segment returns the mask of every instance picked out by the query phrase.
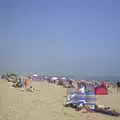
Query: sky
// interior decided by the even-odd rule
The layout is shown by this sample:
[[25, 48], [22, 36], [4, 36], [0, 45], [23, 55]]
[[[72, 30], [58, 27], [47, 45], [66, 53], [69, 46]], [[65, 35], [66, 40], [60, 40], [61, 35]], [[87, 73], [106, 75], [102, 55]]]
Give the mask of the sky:
[[48, 75], [55, 74], [61, 75], [84, 76], [120, 76], [120, 38], [120, 0], [0, 0], [0, 72], [15, 72], [21, 74], [25, 73], [29, 73], [48, 74]]

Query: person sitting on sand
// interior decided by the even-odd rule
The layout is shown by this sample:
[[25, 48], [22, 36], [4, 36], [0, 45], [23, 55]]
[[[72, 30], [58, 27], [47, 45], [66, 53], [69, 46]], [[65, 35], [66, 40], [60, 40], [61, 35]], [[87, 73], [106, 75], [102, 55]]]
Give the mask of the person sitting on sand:
[[18, 88], [22, 88], [24, 85], [24, 81], [20, 78], [15, 82], [17, 83], [12, 84], [12, 87]]
[[18, 83], [18, 87], [22, 88], [24, 85], [24, 80], [20, 78], [19, 77]]
[[24, 86], [26, 90], [28, 90], [33, 91], [32, 82], [32, 78], [28, 76], [28, 78], [27, 76], [24, 80]]
[[86, 85], [85, 84], [81, 84], [81, 88], [80, 86], [79, 91], [83, 94], [85, 94], [86, 90]]
[[26, 77], [24, 80], [24, 84], [25, 88], [30, 88], [31, 84], [31, 82], [30, 77]]

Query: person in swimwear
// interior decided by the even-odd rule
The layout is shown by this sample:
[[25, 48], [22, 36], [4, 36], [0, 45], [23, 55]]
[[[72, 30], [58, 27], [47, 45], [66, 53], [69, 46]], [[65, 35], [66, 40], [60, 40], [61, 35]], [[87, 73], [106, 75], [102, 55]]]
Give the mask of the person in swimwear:
[[28, 78], [30, 77], [25, 77], [24, 82], [25, 88], [30, 88], [31, 82], [32, 81]]
[[32, 91], [33, 91], [32, 84], [32, 78], [29, 76], [24, 79], [24, 83], [25, 89]]

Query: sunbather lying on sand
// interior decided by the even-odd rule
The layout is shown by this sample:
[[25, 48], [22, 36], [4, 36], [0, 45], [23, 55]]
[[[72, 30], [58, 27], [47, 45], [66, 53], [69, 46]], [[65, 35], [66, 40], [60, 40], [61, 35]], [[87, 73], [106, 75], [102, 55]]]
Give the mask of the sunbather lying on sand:
[[98, 105], [96, 105], [96, 107], [94, 111], [97, 112], [102, 113], [107, 115], [116, 116], [116, 117], [120, 116], [120, 113], [115, 110], [111, 109], [111, 107], [107, 107]]
[[[77, 111], [84, 110], [83, 112], [85, 113], [88, 112], [95, 112], [102, 113], [107, 115], [116, 116], [120, 116], [120, 113], [114, 110], [109, 107], [102, 105], [98, 105], [91, 103], [85, 104], [87, 103], [83, 102], [79, 101], [81, 102], [74, 101], [76, 102], [72, 101], [68, 101], [70, 102], [67, 102], [63, 105], [66, 107], [71, 107], [76, 109]], [[92, 107], [90, 107], [91, 104]]]

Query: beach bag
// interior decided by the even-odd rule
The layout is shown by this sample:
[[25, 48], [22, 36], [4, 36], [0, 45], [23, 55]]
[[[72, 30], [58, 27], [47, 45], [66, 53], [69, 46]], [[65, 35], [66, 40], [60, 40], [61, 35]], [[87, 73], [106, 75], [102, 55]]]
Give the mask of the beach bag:
[[85, 103], [85, 105], [87, 105], [90, 109], [91, 110], [95, 110], [96, 106], [96, 104], [94, 103]]

